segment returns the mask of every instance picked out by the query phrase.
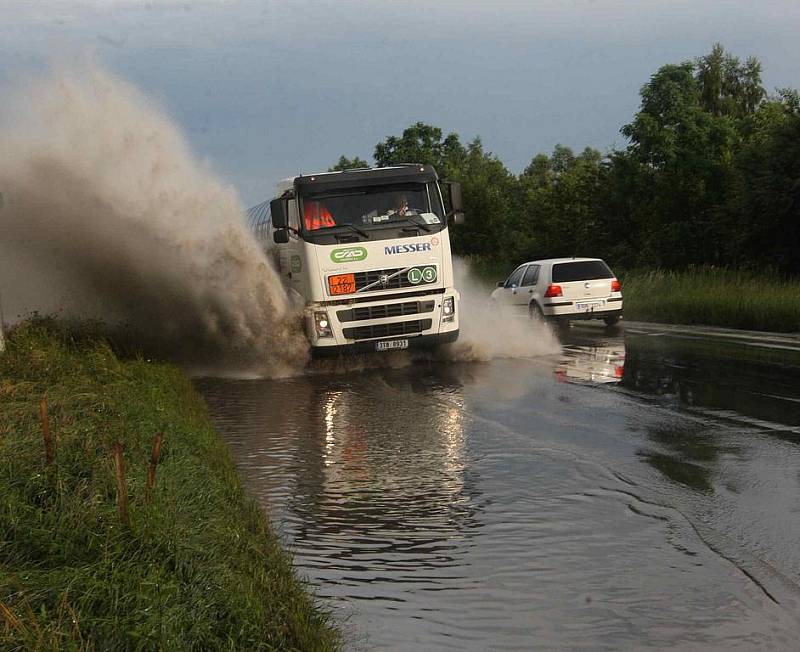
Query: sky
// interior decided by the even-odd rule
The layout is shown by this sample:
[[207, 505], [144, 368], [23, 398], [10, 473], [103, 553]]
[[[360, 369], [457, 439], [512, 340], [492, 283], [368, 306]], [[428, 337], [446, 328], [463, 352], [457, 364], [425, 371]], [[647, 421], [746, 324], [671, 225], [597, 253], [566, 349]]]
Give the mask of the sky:
[[88, 55], [142, 89], [167, 111], [184, 131], [195, 153], [238, 189], [247, 206], [271, 196], [278, 178], [328, 169], [342, 154], [370, 159], [376, 143], [419, 120], [459, 134], [463, 143], [477, 137], [516, 174], [536, 155], [562, 143], [578, 150], [590, 145], [603, 151], [626, 146], [619, 127], [631, 120], [639, 103], [638, 90], [661, 65], [702, 56], [718, 41], [738, 57], [757, 55], [764, 65], [763, 80], [769, 92], [778, 87], [800, 87], [800, 1], [604, 0], [385, 1], [343, 0], [333, 1], [173, 0], [0, 0], [0, 95], [52, 64]]

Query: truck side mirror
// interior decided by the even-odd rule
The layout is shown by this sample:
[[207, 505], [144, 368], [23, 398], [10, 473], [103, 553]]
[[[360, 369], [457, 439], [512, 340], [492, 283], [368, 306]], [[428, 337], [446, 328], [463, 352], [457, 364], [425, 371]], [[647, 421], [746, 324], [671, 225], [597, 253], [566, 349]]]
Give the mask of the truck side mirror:
[[288, 230], [282, 229], [281, 230], [277, 230], [273, 232], [273, 239], [276, 244], [285, 244], [289, 242], [289, 235]]
[[450, 210], [447, 217], [453, 217], [453, 225], [462, 225], [465, 221], [465, 216], [463, 210], [463, 204], [461, 190], [461, 184], [458, 182], [444, 182], [447, 187]]
[[288, 225], [288, 199], [279, 198], [271, 201], [270, 204], [271, 219], [273, 227], [278, 230], [285, 229]]
[[458, 182], [448, 182], [448, 190], [451, 213], [454, 214], [463, 213], [463, 207], [461, 189], [461, 184]]

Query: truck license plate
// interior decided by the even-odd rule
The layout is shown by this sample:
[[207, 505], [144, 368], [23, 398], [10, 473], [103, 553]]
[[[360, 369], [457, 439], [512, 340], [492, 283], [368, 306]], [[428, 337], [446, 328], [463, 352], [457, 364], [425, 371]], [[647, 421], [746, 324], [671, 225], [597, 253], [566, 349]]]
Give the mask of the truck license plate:
[[408, 339], [402, 339], [398, 340], [381, 341], [376, 342], [376, 350], [381, 351], [396, 350], [407, 349], [409, 344]]

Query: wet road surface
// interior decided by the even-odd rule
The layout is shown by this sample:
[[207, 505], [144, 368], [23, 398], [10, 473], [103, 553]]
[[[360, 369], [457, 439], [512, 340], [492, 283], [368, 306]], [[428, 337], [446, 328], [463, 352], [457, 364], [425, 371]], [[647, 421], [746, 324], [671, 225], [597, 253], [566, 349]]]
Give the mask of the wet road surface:
[[419, 361], [404, 367], [261, 381], [200, 380], [216, 424], [229, 444], [248, 491], [265, 506], [299, 567], [343, 624], [351, 649], [566, 649], [797, 650], [800, 625], [800, 338], [630, 324], [614, 335], [597, 328], [575, 327], [562, 337], [563, 353], [544, 358], [446, 364]]

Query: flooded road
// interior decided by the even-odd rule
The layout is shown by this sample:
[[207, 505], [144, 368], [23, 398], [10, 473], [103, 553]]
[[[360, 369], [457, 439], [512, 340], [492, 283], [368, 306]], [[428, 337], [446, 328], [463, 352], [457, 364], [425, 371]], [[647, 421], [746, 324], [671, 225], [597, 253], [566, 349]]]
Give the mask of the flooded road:
[[198, 380], [217, 426], [229, 444], [248, 491], [265, 506], [303, 573], [342, 622], [352, 649], [655, 649], [708, 650], [796, 649], [800, 626], [800, 344], [799, 338], [628, 324], [622, 333], [577, 326], [564, 336], [562, 355], [477, 364], [416, 362], [402, 367], [266, 381]]

